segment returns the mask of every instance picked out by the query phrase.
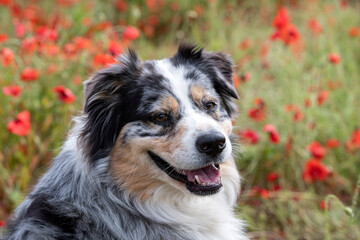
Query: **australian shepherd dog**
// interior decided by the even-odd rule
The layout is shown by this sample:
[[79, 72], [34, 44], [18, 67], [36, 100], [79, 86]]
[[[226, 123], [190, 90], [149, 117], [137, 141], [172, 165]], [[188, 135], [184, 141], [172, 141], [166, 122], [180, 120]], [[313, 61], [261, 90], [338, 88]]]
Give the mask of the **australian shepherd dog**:
[[9, 223], [6, 239], [98, 239], [141, 240], [247, 240], [243, 222], [233, 213], [240, 187], [240, 179], [232, 154], [233, 145], [231, 141], [232, 121], [237, 111], [234, 101], [238, 96], [232, 82], [232, 60], [222, 52], [209, 52], [190, 44], [182, 44], [175, 55], [169, 59], [140, 61], [133, 50], [119, 57], [118, 63], [97, 72], [84, 83], [85, 101], [82, 115], [74, 118], [74, 124], [60, 152], [48, 170], [24, 201], [19, 205]]

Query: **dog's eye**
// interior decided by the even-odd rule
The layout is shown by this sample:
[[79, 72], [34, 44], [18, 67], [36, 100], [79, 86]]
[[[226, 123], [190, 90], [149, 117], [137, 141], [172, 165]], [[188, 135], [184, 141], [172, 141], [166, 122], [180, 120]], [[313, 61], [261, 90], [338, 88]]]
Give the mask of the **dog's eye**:
[[205, 110], [214, 110], [216, 107], [217, 106], [215, 102], [210, 101], [205, 103], [204, 102], [204, 106]]
[[160, 123], [165, 122], [168, 118], [169, 116], [166, 114], [160, 113], [162, 114], [159, 114], [155, 115], [154, 119], [155, 121]]

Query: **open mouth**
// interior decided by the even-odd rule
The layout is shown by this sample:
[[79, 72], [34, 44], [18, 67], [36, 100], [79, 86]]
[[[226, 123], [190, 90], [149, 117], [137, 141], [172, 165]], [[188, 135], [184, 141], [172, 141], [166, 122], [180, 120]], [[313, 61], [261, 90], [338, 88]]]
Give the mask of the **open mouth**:
[[184, 170], [178, 169], [170, 165], [170, 164], [154, 153], [148, 150], [149, 155], [158, 167], [162, 170], [169, 176], [175, 180], [186, 184], [187, 189], [191, 192], [197, 195], [202, 195], [202, 196], [215, 194], [220, 190], [222, 186], [220, 174], [220, 165], [216, 163], [213, 163], [202, 168], [190, 170]]

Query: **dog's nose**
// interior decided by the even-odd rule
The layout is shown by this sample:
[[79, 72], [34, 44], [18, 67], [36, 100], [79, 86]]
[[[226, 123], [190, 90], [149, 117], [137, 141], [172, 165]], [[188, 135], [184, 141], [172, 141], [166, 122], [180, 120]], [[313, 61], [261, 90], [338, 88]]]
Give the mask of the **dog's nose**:
[[218, 155], [225, 149], [226, 145], [226, 139], [224, 135], [222, 133], [218, 132], [212, 132], [210, 133], [204, 134], [198, 137], [195, 143], [196, 147], [197, 148], [199, 152], [204, 153], [211, 156], [216, 156]]

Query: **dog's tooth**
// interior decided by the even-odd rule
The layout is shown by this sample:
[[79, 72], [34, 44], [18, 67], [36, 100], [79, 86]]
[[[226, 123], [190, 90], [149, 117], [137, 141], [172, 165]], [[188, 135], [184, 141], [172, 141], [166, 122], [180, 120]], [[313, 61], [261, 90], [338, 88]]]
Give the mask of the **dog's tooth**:
[[185, 175], [186, 175], [186, 174], [185, 170], [182, 170], [182, 174]]
[[198, 176], [199, 175], [195, 175], [196, 182], [199, 184], [201, 184], [201, 182]]
[[216, 166], [215, 163], [212, 163], [212, 167], [213, 167], [218, 170], [219, 170], [219, 167]]

